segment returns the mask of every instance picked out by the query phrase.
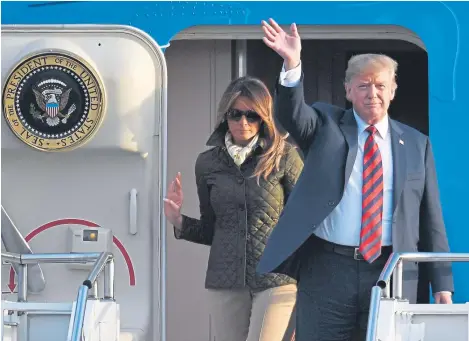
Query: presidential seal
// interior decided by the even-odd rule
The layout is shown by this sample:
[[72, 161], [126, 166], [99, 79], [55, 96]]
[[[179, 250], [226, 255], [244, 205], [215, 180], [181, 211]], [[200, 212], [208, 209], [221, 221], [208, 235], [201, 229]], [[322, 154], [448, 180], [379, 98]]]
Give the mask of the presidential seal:
[[86, 142], [95, 134], [103, 119], [104, 113], [104, 91], [103, 84], [96, 71], [85, 61], [70, 53], [58, 52], [46, 52], [31, 56], [19, 63], [8, 76], [3, 91], [3, 108], [6, 121], [13, 132], [21, 141], [34, 148], [44, 151], [62, 151], [74, 149]]

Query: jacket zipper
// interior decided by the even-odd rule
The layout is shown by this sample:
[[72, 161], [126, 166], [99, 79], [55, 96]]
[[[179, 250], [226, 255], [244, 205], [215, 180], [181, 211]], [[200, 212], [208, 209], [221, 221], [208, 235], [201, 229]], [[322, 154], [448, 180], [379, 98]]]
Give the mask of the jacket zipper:
[[[249, 234], [248, 227], [247, 209], [246, 190], [246, 179], [241, 171], [240, 167], [237, 166], [234, 162], [231, 157], [228, 153], [226, 147], [222, 147], [222, 149], [225, 153], [229, 160], [232, 164], [232, 166], [236, 168], [243, 179], [244, 189], [244, 210], [245, 224], [246, 232], [245, 230], [244, 247], [244, 257], [243, 270], [244, 268], [243, 275], [243, 284], [245, 288], [247, 284], [247, 252], [248, 232]], [[253, 156], [249, 156], [245, 161], [246, 162]]]

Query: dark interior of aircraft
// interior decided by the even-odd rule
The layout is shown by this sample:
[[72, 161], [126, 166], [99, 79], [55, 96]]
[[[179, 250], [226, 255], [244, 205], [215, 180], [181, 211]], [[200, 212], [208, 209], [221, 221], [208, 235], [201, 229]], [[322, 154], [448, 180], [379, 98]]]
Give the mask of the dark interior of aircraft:
[[[389, 113], [392, 118], [409, 125], [428, 135], [428, 61], [426, 51], [409, 42], [398, 40], [352, 40], [304, 40], [302, 50], [302, 60], [305, 76], [305, 96], [308, 103], [322, 101], [349, 108], [351, 104], [345, 98], [343, 80], [348, 59], [353, 55], [363, 53], [384, 53], [395, 59], [398, 63], [398, 71], [397, 75], [398, 89]], [[282, 64], [281, 58], [271, 50], [260, 40], [249, 40], [247, 44], [247, 74], [262, 79], [272, 90]]]

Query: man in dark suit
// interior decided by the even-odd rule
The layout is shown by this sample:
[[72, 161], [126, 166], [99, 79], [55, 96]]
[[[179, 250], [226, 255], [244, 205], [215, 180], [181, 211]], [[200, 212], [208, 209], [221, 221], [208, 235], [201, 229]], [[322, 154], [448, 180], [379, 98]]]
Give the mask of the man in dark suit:
[[[345, 77], [346, 97], [353, 105], [353, 109], [345, 110], [325, 103], [306, 104], [304, 100], [300, 53], [301, 41], [295, 24], [291, 24], [291, 33], [287, 34], [271, 18], [270, 23], [263, 21], [264, 42], [285, 60], [275, 92], [275, 112], [278, 120], [285, 130], [289, 132], [305, 156], [304, 169], [269, 240], [258, 268], [260, 273], [273, 272], [286, 274], [298, 279], [296, 341], [345, 341], [357, 336], [361, 340], [365, 339], [371, 291], [391, 252], [449, 252], [448, 244], [440, 203], [433, 155], [429, 139], [414, 129], [389, 118], [387, 111], [396, 91], [396, 78], [397, 63], [387, 56], [371, 54], [354, 56], [350, 59]], [[453, 283], [451, 263], [428, 263], [428, 275], [436, 303], [452, 303]], [[407, 261], [404, 265], [403, 295], [413, 303], [417, 295], [418, 265]]]

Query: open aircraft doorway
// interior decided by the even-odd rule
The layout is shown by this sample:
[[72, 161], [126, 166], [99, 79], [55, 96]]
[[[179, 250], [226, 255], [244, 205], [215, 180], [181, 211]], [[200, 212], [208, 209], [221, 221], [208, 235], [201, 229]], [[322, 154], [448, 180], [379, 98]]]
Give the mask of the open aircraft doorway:
[[[217, 106], [223, 92], [232, 79], [245, 74], [261, 78], [272, 91], [282, 66], [282, 60], [262, 43], [262, 30], [256, 26], [197, 26], [183, 31], [176, 35], [165, 51], [168, 73], [168, 183], [178, 171], [182, 173], [184, 196], [184, 213], [198, 218], [200, 213], [194, 174], [194, 167], [197, 155], [207, 149], [206, 142], [216, 124]], [[411, 32], [396, 26], [338, 26], [298, 26], [303, 40], [302, 60], [305, 68], [305, 93], [307, 102], [324, 101], [345, 107], [350, 105], [345, 98], [343, 79], [347, 62], [352, 54], [370, 52], [387, 54], [399, 61], [398, 90], [390, 114], [394, 118], [428, 134], [428, 71], [427, 54], [420, 39]], [[209, 247], [175, 240], [172, 227], [167, 227], [167, 304], [166, 315], [168, 340], [213, 340], [212, 319], [209, 313], [210, 302], [204, 284], [209, 252]], [[182, 320], [186, 328], [179, 328]]]

